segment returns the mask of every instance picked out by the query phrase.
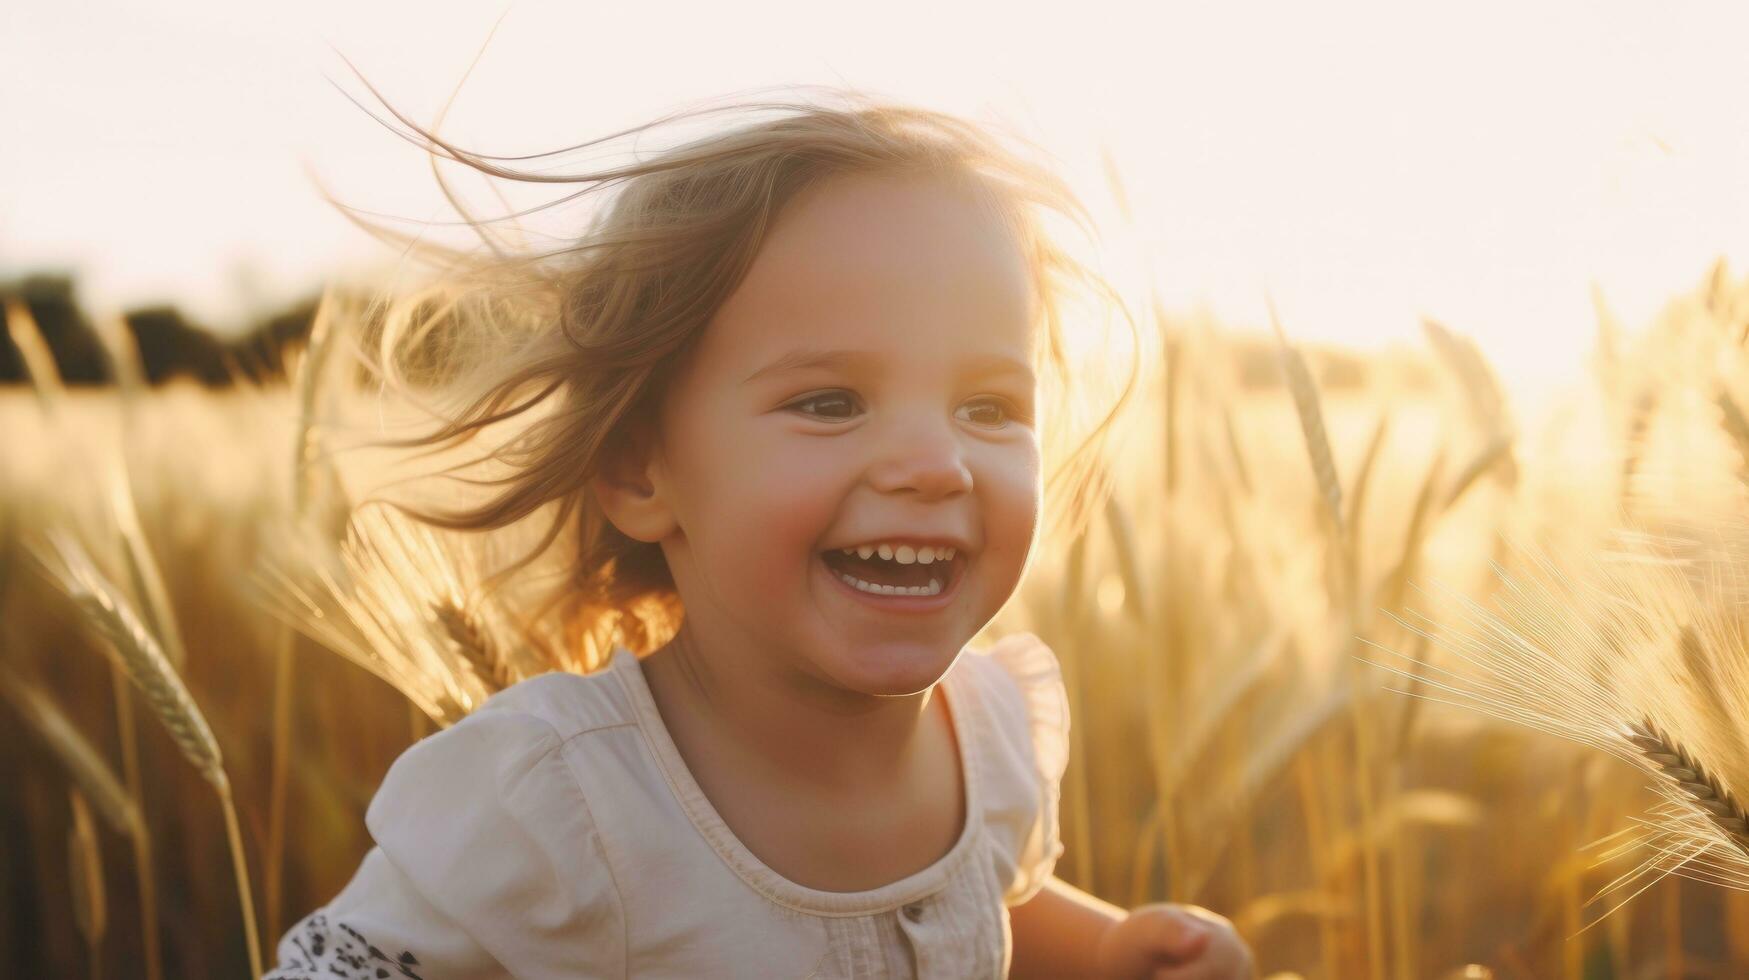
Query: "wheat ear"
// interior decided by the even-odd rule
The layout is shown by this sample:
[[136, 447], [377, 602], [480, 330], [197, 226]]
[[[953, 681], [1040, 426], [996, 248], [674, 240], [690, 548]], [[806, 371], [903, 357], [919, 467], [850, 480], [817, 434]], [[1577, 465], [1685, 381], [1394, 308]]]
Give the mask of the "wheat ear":
[[492, 691], [501, 690], [515, 683], [514, 670], [480, 624], [476, 616], [455, 601], [447, 600], [432, 604], [433, 611], [453, 645], [482, 684]]
[[44, 416], [53, 417], [65, 399], [65, 387], [52, 353], [27, 305], [21, 299], [9, 298], [4, 301], [4, 325], [6, 333], [19, 353], [26, 373]]
[[115, 588], [98, 573], [76, 541], [59, 529], [47, 532], [61, 561], [58, 568], [37, 555], [36, 560], [60, 589], [73, 601], [95, 632], [104, 640], [105, 650], [143, 694], [182, 753], [214, 788], [220, 800], [235, 869], [252, 975], [261, 976], [261, 957], [251, 891], [231, 787], [222, 762], [220, 748], [202, 712], [156, 640]]
[[1445, 361], [1450, 371], [1459, 381], [1469, 402], [1472, 415], [1481, 430], [1493, 436], [1503, 434], [1507, 424], [1504, 396], [1497, 378], [1471, 339], [1455, 332], [1430, 318], [1423, 317], [1422, 327], [1436, 353]]
[[64, 568], [49, 568], [57, 583], [77, 607], [87, 622], [105, 642], [105, 649], [145, 697], [186, 758], [214, 787], [228, 787], [219, 747], [206, 720], [151, 632], [120, 596], [93, 567], [78, 544], [59, 530], [49, 531]]
[[1745, 856], [1749, 856], [1749, 817], [1740, 801], [1694, 757], [1649, 719], [1630, 724], [1626, 738], [1665, 775], [1672, 780], [1693, 805], [1705, 813], [1711, 821]]
[[1720, 389], [1715, 397], [1715, 403], [1720, 411], [1722, 425], [1738, 451], [1741, 458], [1738, 473], [1740, 479], [1749, 485], [1749, 419], [1728, 391]]

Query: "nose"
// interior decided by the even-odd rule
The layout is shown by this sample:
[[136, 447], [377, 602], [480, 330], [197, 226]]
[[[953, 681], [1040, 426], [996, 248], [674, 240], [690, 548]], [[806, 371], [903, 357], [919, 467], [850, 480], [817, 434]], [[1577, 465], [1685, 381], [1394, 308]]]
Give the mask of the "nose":
[[868, 483], [880, 493], [915, 493], [922, 499], [933, 500], [970, 492], [974, 482], [959, 439], [951, 427], [951, 419], [928, 420], [913, 418], [889, 426], [881, 441], [879, 454], [868, 470]]

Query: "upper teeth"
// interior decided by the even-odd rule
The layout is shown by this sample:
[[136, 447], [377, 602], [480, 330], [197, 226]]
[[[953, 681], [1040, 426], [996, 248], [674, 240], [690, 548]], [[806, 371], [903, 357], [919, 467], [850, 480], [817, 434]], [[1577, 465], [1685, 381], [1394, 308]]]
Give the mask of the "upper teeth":
[[866, 559], [878, 554], [883, 560], [894, 560], [901, 564], [930, 564], [938, 560], [946, 561], [955, 558], [956, 549], [951, 547], [919, 546], [883, 542], [843, 548], [842, 552], [846, 555], [854, 555]]

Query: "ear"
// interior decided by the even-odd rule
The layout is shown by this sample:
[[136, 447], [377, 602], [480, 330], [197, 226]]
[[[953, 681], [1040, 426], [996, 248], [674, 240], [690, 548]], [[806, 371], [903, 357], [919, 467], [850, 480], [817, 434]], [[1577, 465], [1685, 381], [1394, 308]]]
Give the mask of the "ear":
[[592, 482], [592, 488], [607, 518], [618, 530], [635, 540], [653, 543], [665, 538], [677, 528], [677, 522], [669, 503], [660, 489], [664, 484], [660, 472], [660, 455], [651, 439], [640, 433], [627, 438], [618, 448], [605, 454], [602, 468]]

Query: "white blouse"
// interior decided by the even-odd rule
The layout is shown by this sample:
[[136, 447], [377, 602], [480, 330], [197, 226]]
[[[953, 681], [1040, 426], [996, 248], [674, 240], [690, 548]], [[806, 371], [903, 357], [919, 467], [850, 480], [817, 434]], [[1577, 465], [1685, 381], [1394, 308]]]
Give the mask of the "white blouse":
[[802, 886], [770, 870], [733, 835], [691, 775], [663, 723], [635, 655], [620, 647], [606, 668], [589, 675], [549, 673], [506, 688], [457, 725], [413, 745], [393, 764], [368, 809], [365, 821], [376, 842], [345, 889], [285, 934], [270, 978], [694, 978], [963, 978], [1007, 976], [1011, 951], [1008, 908], [1030, 900], [1049, 876], [1062, 849], [1058, 826], [1059, 783], [1067, 760], [1069, 712], [1057, 658], [1037, 637], [1023, 633], [960, 655], [941, 682], [960, 751], [968, 818], [957, 841], [939, 861], [900, 880], [863, 892], [829, 892]]

